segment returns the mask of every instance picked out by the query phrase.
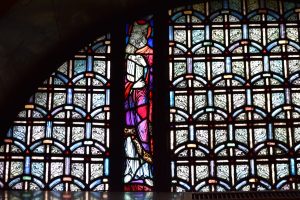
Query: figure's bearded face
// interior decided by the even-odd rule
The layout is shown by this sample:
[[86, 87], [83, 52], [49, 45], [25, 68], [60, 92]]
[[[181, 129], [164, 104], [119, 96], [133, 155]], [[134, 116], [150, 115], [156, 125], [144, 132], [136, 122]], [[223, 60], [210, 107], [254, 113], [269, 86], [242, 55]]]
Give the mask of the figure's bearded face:
[[143, 25], [135, 24], [134, 25], [132, 31], [132, 33], [130, 38], [129, 43], [136, 47], [138, 49], [142, 48], [142, 47], [146, 46], [147, 42], [148, 24]]

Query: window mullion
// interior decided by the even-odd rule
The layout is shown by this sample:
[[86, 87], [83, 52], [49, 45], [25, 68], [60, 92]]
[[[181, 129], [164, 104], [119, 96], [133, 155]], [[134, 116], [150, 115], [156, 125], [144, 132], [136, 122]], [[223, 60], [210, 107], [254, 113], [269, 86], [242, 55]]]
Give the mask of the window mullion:
[[153, 126], [154, 148], [154, 191], [159, 192], [169, 192], [171, 187], [170, 164], [169, 135], [168, 131], [169, 127], [169, 96], [168, 65], [168, 19], [167, 6], [163, 7], [165, 8], [159, 10], [154, 16], [154, 80], [153, 103]]
[[125, 32], [125, 28], [124, 23], [120, 23], [115, 25], [112, 31], [112, 42], [111, 75], [111, 86], [112, 90], [111, 95], [111, 139], [110, 137], [111, 146], [110, 181], [110, 191], [123, 191], [123, 177], [125, 157], [124, 154], [124, 145], [123, 132], [125, 124], [124, 99], [124, 83], [125, 65], [124, 67], [125, 59]]

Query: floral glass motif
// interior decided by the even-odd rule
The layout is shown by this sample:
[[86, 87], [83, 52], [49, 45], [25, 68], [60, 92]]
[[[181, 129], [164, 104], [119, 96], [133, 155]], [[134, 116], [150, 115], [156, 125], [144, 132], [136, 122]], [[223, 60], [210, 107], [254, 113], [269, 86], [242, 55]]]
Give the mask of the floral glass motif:
[[281, 0], [210, 0], [193, 5], [185, 6], [169, 11], [169, 55], [170, 105], [170, 135], [172, 191], [222, 191], [239, 190], [243, 191], [256, 190], [287, 190], [300, 189], [300, 53], [299, 35], [300, 25], [300, 4]]
[[48, 190], [67, 191], [90, 190], [100, 191], [109, 189], [109, 143], [110, 131], [108, 122], [110, 117], [110, 35], [105, 35], [78, 52], [72, 59], [67, 61], [40, 86], [25, 106], [24, 110], [19, 113], [15, 121], [4, 139], [4, 143], [0, 148], [0, 189], [37, 190]]
[[125, 161], [124, 184], [124, 191], [151, 191], [153, 187], [153, 150], [152, 125], [152, 87], [153, 83], [152, 79], [153, 67], [153, 21], [151, 15], [150, 17], [136, 21], [131, 24], [127, 24], [126, 29], [126, 65], [125, 88], [125, 103], [126, 121], [124, 133], [125, 141], [125, 152], [126, 156]]

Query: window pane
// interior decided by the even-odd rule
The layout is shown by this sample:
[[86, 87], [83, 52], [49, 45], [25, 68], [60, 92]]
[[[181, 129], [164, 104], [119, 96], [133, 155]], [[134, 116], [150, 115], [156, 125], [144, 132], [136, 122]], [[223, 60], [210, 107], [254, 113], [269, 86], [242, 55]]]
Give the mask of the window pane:
[[[300, 75], [299, 15], [295, 13], [295, 3], [269, 0], [262, 1], [252, 0], [215, 0], [178, 8], [169, 11], [169, 79], [171, 83], [170, 90], [170, 135], [172, 191], [218, 191], [241, 190], [294, 189], [300, 189], [296, 179], [300, 158], [299, 153], [299, 127], [300, 111], [298, 107], [300, 103], [299, 80]], [[285, 20], [281, 20], [281, 16], [286, 16]]]
[[153, 147], [152, 124], [152, 98], [153, 76], [153, 21], [152, 16], [147, 17], [147, 18], [135, 21], [133, 24], [127, 24], [126, 29], [126, 65], [125, 88], [125, 102], [126, 122], [124, 134], [125, 140], [125, 150], [126, 156], [124, 178], [124, 191], [151, 191], [153, 187]]
[[0, 186], [5, 189], [70, 191], [85, 190], [109, 190], [109, 145], [110, 95], [110, 35], [105, 35], [78, 52], [72, 59], [67, 61], [40, 86], [25, 106], [25, 110], [21, 111], [7, 135], [0, 149], [1, 170], [0, 174], [4, 184]]

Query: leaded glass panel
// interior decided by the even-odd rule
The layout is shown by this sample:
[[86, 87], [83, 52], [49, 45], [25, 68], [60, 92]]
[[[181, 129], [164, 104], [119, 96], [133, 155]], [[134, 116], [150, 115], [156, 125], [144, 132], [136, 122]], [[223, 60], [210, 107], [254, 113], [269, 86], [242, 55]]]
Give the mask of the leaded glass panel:
[[[153, 147], [152, 124], [152, 109], [153, 75], [154, 66], [153, 65], [153, 20], [151, 15], [149, 17], [136, 21], [131, 24], [127, 24], [126, 29], [126, 64], [125, 87], [125, 103], [126, 121], [124, 133], [125, 143], [125, 152], [126, 156], [125, 161], [124, 184], [124, 191], [152, 191], [153, 185]], [[176, 32], [176, 37], [180, 38], [184, 38], [184, 32]]]
[[222, 0], [218, 1], [206, 1], [193, 5], [184, 6], [177, 9], [169, 10], [169, 61], [170, 101], [170, 135], [172, 191], [212, 191], [286, 189], [298, 189], [299, 153], [299, 107], [300, 103], [299, 84], [300, 57], [298, 4], [281, 0]]
[[[18, 116], [7, 134], [1, 147], [0, 166], [1, 181], [0, 188], [5, 189], [74, 191], [83, 190], [109, 190], [109, 155], [110, 85], [110, 35], [105, 35], [78, 52], [72, 59], [67, 61], [41, 85], [30, 99]], [[102, 114], [101, 118], [97, 117]]]

